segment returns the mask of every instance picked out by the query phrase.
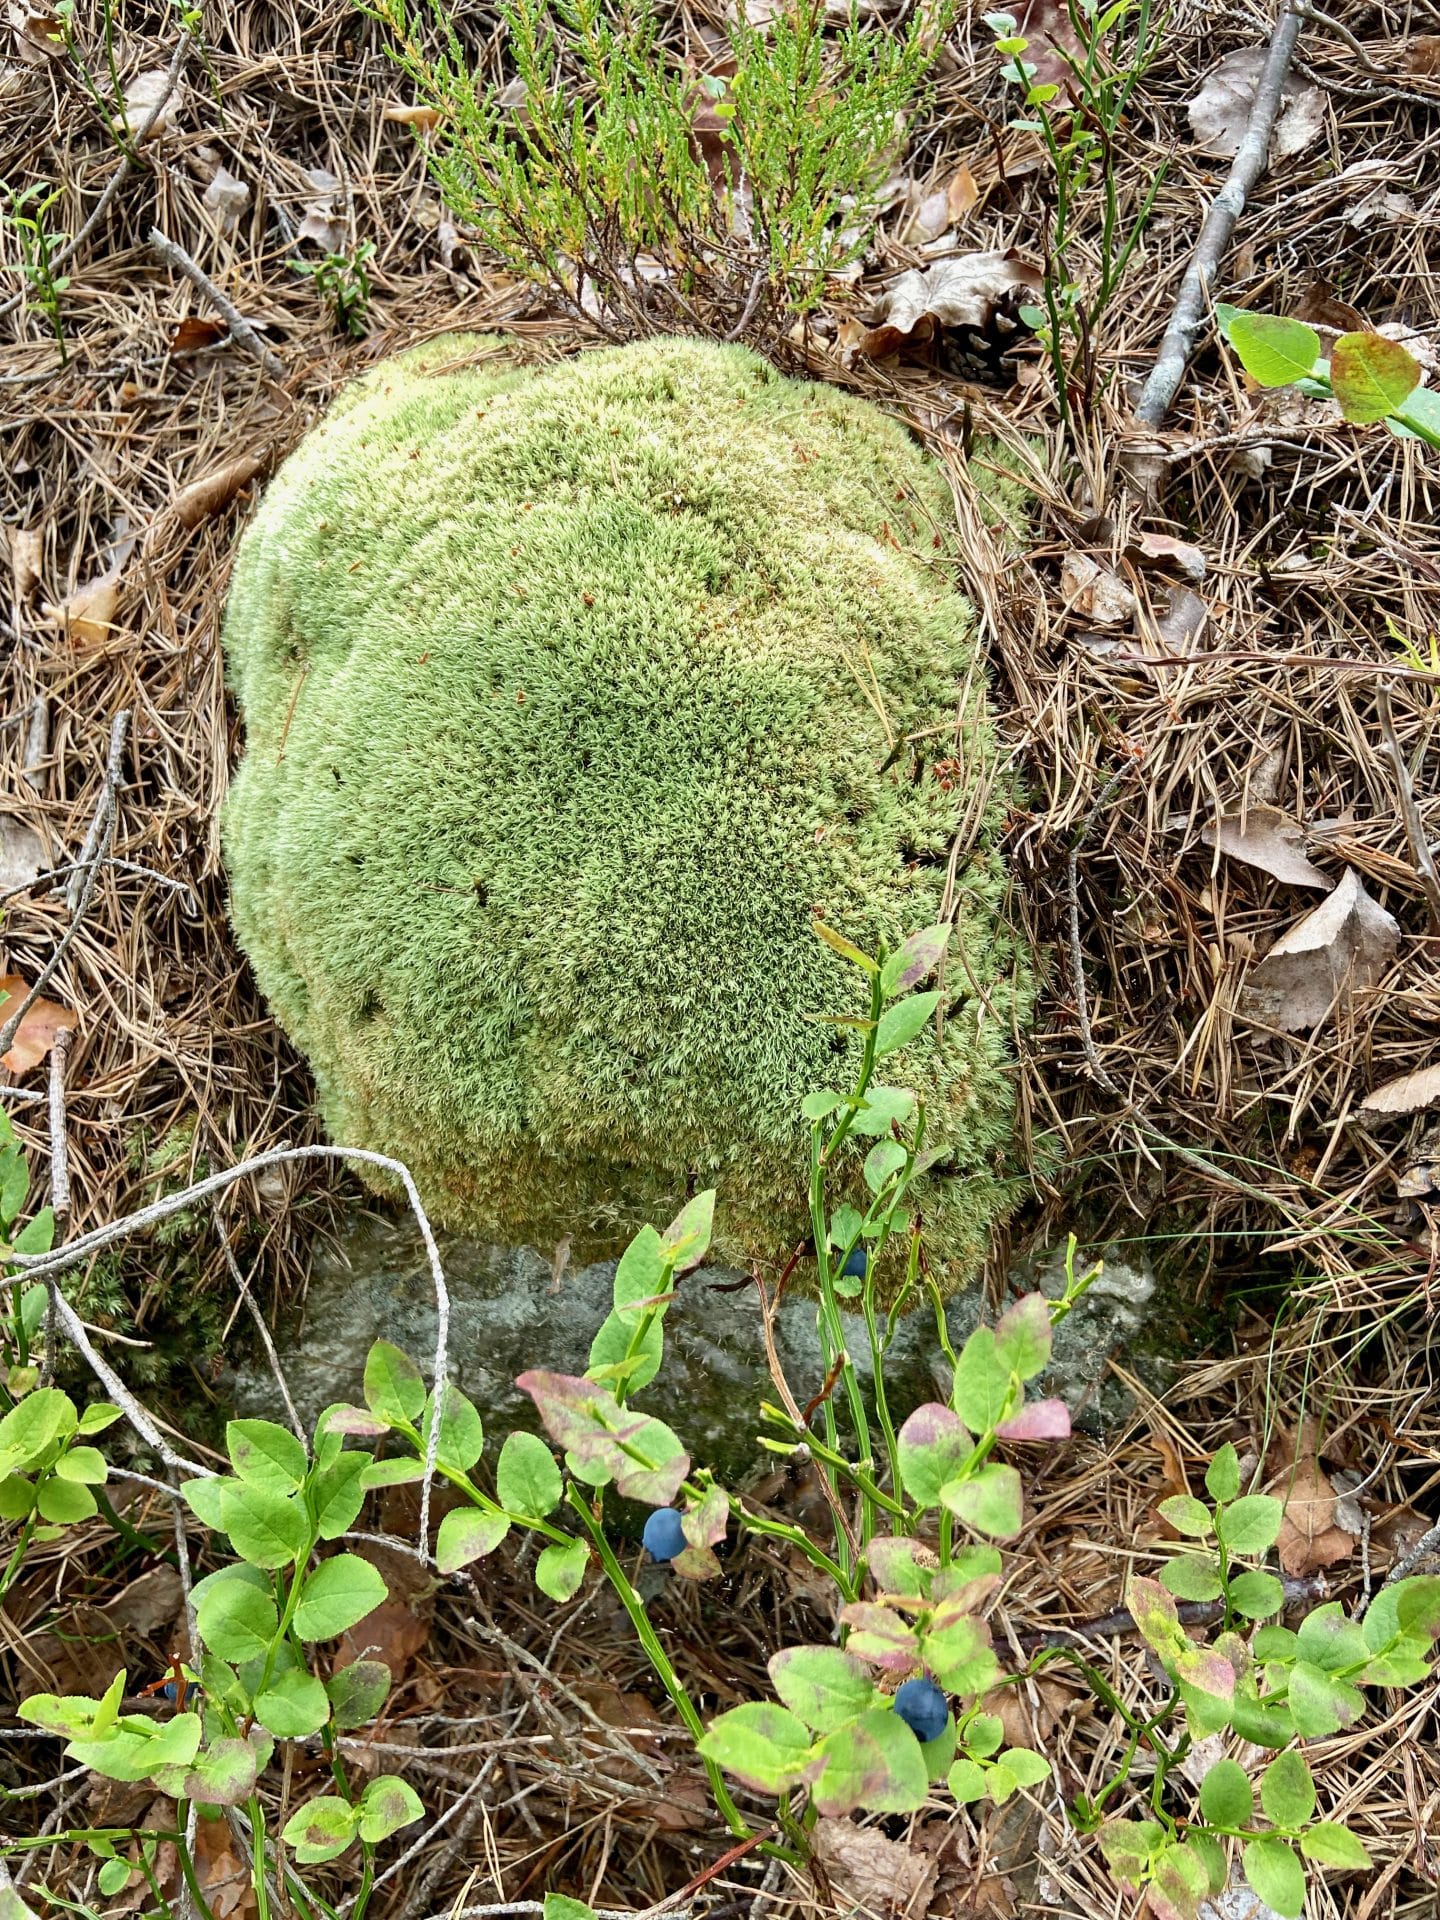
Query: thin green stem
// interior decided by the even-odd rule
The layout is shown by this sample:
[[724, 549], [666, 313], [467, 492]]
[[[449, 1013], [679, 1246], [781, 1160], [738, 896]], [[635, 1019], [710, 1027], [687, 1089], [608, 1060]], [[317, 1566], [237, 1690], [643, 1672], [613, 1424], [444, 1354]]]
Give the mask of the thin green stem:
[[[597, 1554], [607, 1578], [626, 1611], [652, 1667], [697, 1745], [704, 1738], [705, 1728], [647, 1614], [641, 1600], [618, 1561], [603, 1530], [580, 1491], [572, 1483], [567, 1490], [567, 1501], [576, 1513]], [[718, 1811], [737, 1838], [750, 1838], [751, 1830], [736, 1806], [717, 1764], [701, 1755]]]

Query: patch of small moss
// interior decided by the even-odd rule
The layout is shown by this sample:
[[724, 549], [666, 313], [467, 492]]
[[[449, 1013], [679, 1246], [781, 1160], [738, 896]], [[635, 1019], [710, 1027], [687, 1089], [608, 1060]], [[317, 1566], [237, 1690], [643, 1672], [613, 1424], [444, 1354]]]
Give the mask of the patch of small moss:
[[720, 1188], [719, 1248], [732, 1257], [778, 1257], [805, 1233], [803, 1094], [853, 1074], [859, 1041], [828, 1017], [863, 1010], [860, 977], [813, 935], [817, 915], [871, 949], [955, 910], [944, 1025], [885, 1066], [885, 1078], [920, 1088], [943, 1159], [924, 1195], [931, 1251], [952, 1284], [972, 1271], [1015, 1192], [1011, 1029], [1027, 1008], [1029, 970], [1000, 914], [1006, 877], [995, 849], [1003, 805], [970, 606], [954, 589], [947, 482], [900, 427], [862, 400], [784, 378], [747, 350], [679, 339], [591, 353], [536, 373], [474, 337], [447, 339], [388, 363], [347, 392], [276, 476], [239, 552], [223, 637], [248, 743], [223, 817], [235, 927], [278, 1018], [309, 1059], [332, 1137], [404, 1159], [438, 1219], [465, 1232], [547, 1245], [569, 1235], [578, 1257], [619, 1249], [641, 1219], [663, 1220], [698, 1186]]

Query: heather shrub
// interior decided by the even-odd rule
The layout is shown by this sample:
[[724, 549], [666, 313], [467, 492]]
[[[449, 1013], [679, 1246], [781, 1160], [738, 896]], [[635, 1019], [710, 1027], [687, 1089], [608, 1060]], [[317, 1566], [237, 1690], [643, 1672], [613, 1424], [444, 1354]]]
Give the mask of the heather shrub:
[[276, 1015], [310, 1062], [331, 1135], [405, 1159], [438, 1219], [467, 1232], [601, 1253], [712, 1184], [724, 1194], [716, 1245], [732, 1256], [780, 1257], [807, 1233], [805, 1093], [852, 1073], [861, 1041], [835, 1010], [864, 1014], [863, 981], [813, 930], [818, 918], [873, 952], [953, 912], [956, 925], [937, 1015], [907, 1048], [896, 1074], [924, 1096], [934, 1164], [918, 1187], [930, 1252], [952, 1285], [973, 1269], [1015, 1188], [1010, 1034], [1027, 1001], [1026, 965], [1000, 915], [1006, 878], [994, 846], [1008, 789], [997, 772], [970, 606], [956, 589], [947, 482], [901, 427], [858, 398], [784, 378], [744, 348], [662, 339], [530, 370], [495, 340], [454, 336], [385, 364], [346, 393], [280, 470], [239, 550], [224, 635], [247, 745], [223, 818], [236, 929]]

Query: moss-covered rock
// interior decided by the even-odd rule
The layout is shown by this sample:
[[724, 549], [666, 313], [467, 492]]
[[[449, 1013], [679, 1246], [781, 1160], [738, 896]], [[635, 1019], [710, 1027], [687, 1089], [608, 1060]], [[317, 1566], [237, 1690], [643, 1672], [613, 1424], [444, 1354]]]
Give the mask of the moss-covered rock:
[[870, 946], [956, 913], [944, 1025], [897, 1058], [889, 1077], [922, 1088], [947, 1158], [926, 1197], [931, 1248], [956, 1282], [973, 1268], [1013, 1191], [1010, 1030], [1025, 997], [1025, 970], [999, 917], [1005, 876], [993, 849], [1002, 806], [969, 605], [954, 590], [947, 483], [898, 425], [856, 398], [783, 378], [746, 350], [675, 340], [593, 353], [538, 372], [517, 367], [496, 341], [456, 336], [387, 363], [346, 393], [279, 472], [239, 550], [224, 637], [248, 741], [224, 817], [235, 926], [277, 1017], [310, 1061], [333, 1137], [404, 1158], [438, 1218], [471, 1233], [601, 1254], [705, 1184], [720, 1187], [719, 1244], [733, 1255], [776, 1256], [806, 1231], [801, 1097], [854, 1071], [856, 1037], [822, 1017], [861, 1009], [861, 978], [812, 933], [816, 915]]

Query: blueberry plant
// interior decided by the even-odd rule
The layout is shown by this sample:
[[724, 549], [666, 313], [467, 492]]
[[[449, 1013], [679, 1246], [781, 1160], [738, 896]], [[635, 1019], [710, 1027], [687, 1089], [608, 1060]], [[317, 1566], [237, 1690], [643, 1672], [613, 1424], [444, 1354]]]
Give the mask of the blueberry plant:
[[1263, 388], [1295, 387], [1300, 393], [1317, 398], [1334, 397], [1345, 420], [1360, 425], [1382, 421], [1399, 438], [1416, 438], [1432, 448], [1440, 447], [1440, 392], [1424, 384], [1423, 368], [1403, 343], [1367, 329], [1339, 334], [1327, 357], [1319, 334], [1304, 322], [1276, 315], [1251, 312], [1222, 304], [1215, 309], [1221, 333], [1253, 380]]
[[[864, 974], [869, 999], [855, 1084], [806, 1097], [816, 1309], [827, 1379], [803, 1412], [776, 1362], [761, 1443], [817, 1469], [831, 1524], [823, 1540], [723, 1487], [639, 1401], [664, 1365], [666, 1310], [710, 1248], [716, 1194], [698, 1193], [665, 1230], [643, 1226], [616, 1266], [612, 1309], [595, 1335], [583, 1376], [535, 1367], [519, 1377], [545, 1433], [511, 1432], [488, 1469], [481, 1416], [465, 1395], [383, 1340], [368, 1353], [362, 1403], [327, 1406], [307, 1441], [264, 1419], [228, 1423], [229, 1474], [193, 1474], [182, 1498], [211, 1534], [220, 1564], [192, 1587], [193, 1644], [161, 1706], [130, 1697], [122, 1670], [99, 1698], [35, 1694], [20, 1705], [22, 1719], [65, 1742], [66, 1757], [120, 1782], [147, 1782], [175, 1804], [173, 1827], [66, 1829], [61, 1837], [90, 1848], [101, 1893], [116, 1894], [138, 1866], [162, 1908], [157, 1849], [169, 1841], [200, 1913], [207, 1912], [187, 1834], [195, 1817], [228, 1819], [246, 1839], [259, 1920], [290, 1907], [304, 1920], [332, 1912], [311, 1871], [348, 1855], [356, 1863], [355, 1920], [364, 1920], [381, 1843], [424, 1817], [420, 1799], [399, 1776], [349, 1781], [342, 1738], [382, 1713], [391, 1679], [382, 1661], [334, 1662], [332, 1650], [387, 1594], [374, 1565], [346, 1547], [370, 1491], [410, 1483], [443, 1488], [447, 1504], [426, 1554], [439, 1575], [462, 1581], [513, 1532], [536, 1535], [535, 1584], [555, 1606], [573, 1598], [593, 1563], [613, 1589], [705, 1767], [718, 1811], [736, 1836], [803, 1861], [817, 1818], [912, 1813], [931, 1802], [1000, 1804], [1052, 1781], [1047, 1757], [1007, 1741], [996, 1699], [1022, 1676], [1003, 1672], [989, 1618], [1026, 1513], [1013, 1447], [1064, 1441], [1071, 1429], [1065, 1404], [1026, 1392], [1049, 1365], [1053, 1329], [1093, 1280], [1070, 1264], [1060, 1300], [1025, 1295], [954, 1350], [911, 1191], [931, 1163], [923, 1099], [876, 1077], [938, 1015], [947, 930], [934, 927], [875, 958], [823, 927], [818, 931]], [[1262, 1564], [1278, 1538], [1284, 1503], [1246, 1490], [1233, 1446], [1210, 1462], [1205, 1499], [1179, 1494], [1159, 1509], [1184, 1544], [1155, 1577], [1132, 1578], [1126, 1603], [1165, 1685], [1144, 1710], [1126, 1704], [1077, 1647], [1046, 1646], [1027, 1669], [1067, 1660], [1126, 1731], [1116, 1775], [1099, 1790], [1070, 1794], [1069, 1817], [1158, 1920], [1197, 1920], [1202, 1901], [1229, 1883], [1235, 1851], [1250, 1887], [1282, 1917], [1301, 1913], [1309, 1873], [1369, 1866], [1361, 1841], [1328, 1811], [1300, 1743], [1344, 1732], [1367, 1710], [1365, 1690], [1427, 1681], [1440, 1622], [1440, 1578], [1410, 1577], [1383, 1588], [1358, 1620], [1329, 1602], [1285, 1626], [1286, 1585]], [[767, 1663], [773, 1694], [704, 1719], [658, 1635], [607, 1526], [606, 1490], [649, 1507], [643, 1549], [682, 1579], [715, 1578], [731, 1534], [783, 1539], [834, 1585], [839, 1643], [782, 1647]], [[0, 1334], [0, 1515], [19, 1528], [3, 1579], [12, 1584], [33, 1544], [94, 1513], [107, 1467], [87, 1438], [121, 1416], [107, 1403], [82, 1409], [45, 1379], [46, 1286], [23, 1286], [11, 1270]], [[885, 1392], [884, 1363], [903, 1308], [928, 1294], [950, 1389], [895, 1424]], [[48, 1214], [19, 1227], [29, 1179], [12, 1133], [0, 1119], [0, 1260], [50, 1246]], [[319, 1750], [330, 1777], [271, 1833], [262, 1775], [297, 1740]], [[871, 1399], [862, 1391], [841, 1303], [869, 1347]], [[1196, 1742], [1218, 1735], [1234, 1744], [1191, 1785]], [[586, 1920], [583, 1903], [548, 1895], [546, 1920]], [[0, 1859], [56, 1839], [0, 1839]], [[747, 1797], [768, 1807], [763, 1826], [743, 1809]], [[1142, 1746], [1151, 1762], [1143, 1781], [1131, 1772]], [[896, 1274], [881, 1305], [879, 1274]]]

